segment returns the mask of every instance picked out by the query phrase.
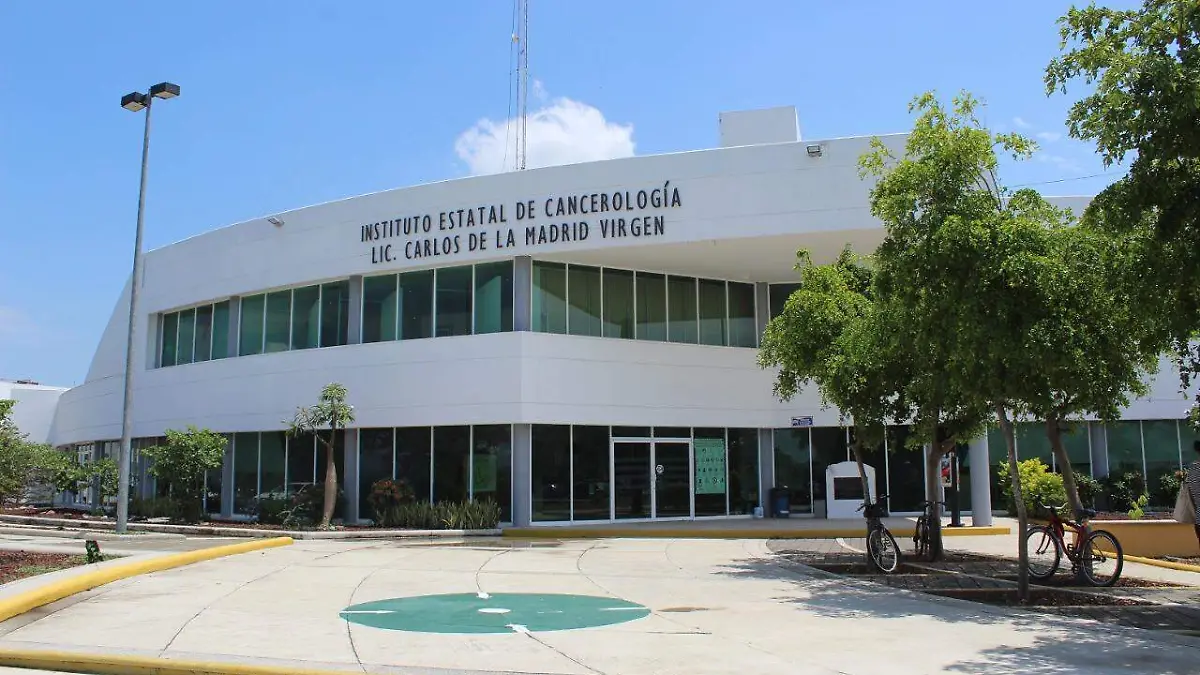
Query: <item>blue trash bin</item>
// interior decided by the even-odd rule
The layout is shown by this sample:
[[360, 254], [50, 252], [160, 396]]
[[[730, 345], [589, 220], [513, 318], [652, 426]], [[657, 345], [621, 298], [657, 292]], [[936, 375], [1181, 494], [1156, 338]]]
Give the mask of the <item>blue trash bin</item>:
[[790, 517], [790, 502], [791, 500], [790, 489], [786, 486], [775, 487], [770, 489], [769, 498], [769, 502], [770, 516], [774, 518], [786, 518]]

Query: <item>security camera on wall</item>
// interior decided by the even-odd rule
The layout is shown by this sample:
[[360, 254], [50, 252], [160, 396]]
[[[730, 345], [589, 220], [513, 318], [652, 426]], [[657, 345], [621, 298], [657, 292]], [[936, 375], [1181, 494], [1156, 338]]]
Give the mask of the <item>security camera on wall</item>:
[[284, 225], [284, 221], [276, 217], [267, 217], [268, 222], [269, 222], [277, 227], [281, 227]]

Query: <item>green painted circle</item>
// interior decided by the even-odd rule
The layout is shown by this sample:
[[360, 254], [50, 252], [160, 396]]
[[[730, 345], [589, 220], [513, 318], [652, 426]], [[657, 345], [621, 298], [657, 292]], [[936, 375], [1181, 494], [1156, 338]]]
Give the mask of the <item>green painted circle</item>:
[[382, 629], [431, 633], [502, 633], [558, 631], [611, 625], [647, 617], [651, 611], [644, 606], [619, 599], [582, 595], [516, 593], [492, 594], [446, 594], [387, 599], [353, 605], [341, 611], [340, 616], [349, 622]]

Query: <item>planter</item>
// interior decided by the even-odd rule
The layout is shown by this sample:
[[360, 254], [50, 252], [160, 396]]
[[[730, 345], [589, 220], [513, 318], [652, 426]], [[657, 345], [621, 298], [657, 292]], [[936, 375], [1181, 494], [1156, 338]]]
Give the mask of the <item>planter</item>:
[[1113, 534], [1120, 543], [1124, 554], [1143, 557], [1180, 556], [1194, 556], [1200, 553], [1200, 549], [1193, 525], [1169, 520], [1094, 520], [1090, 521], [1091, 529], [1103, 529]]

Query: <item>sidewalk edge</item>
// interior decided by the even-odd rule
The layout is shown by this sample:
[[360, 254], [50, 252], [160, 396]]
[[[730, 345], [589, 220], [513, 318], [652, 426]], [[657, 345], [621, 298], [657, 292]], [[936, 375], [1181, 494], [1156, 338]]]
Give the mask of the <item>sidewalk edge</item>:
[[1200, 573], [1200, 566], [1180, 563], [1125, 554], [1123, 556], [1124, 560], [1157, 567], [1181, 571]]
[[362, 671], [344, 670], [300, 669], [293, 667], [244, 664], [233, 662], [193, 661], [139, 656], [109, 655], [67, 651], [48, 651], [0, 648], [0, 666], [81, 673], [107, 673], [129, 675], [362, 675]]
[[251, 541], [153, 557], [84, 573], [66, 578], [53, 581], [21, 593], [0, 600], [0, 622], [6, 621], [31, 610], [79, 593], [119, 580], [231, 555], [289, 545], [294, 542], [290, 537]]

